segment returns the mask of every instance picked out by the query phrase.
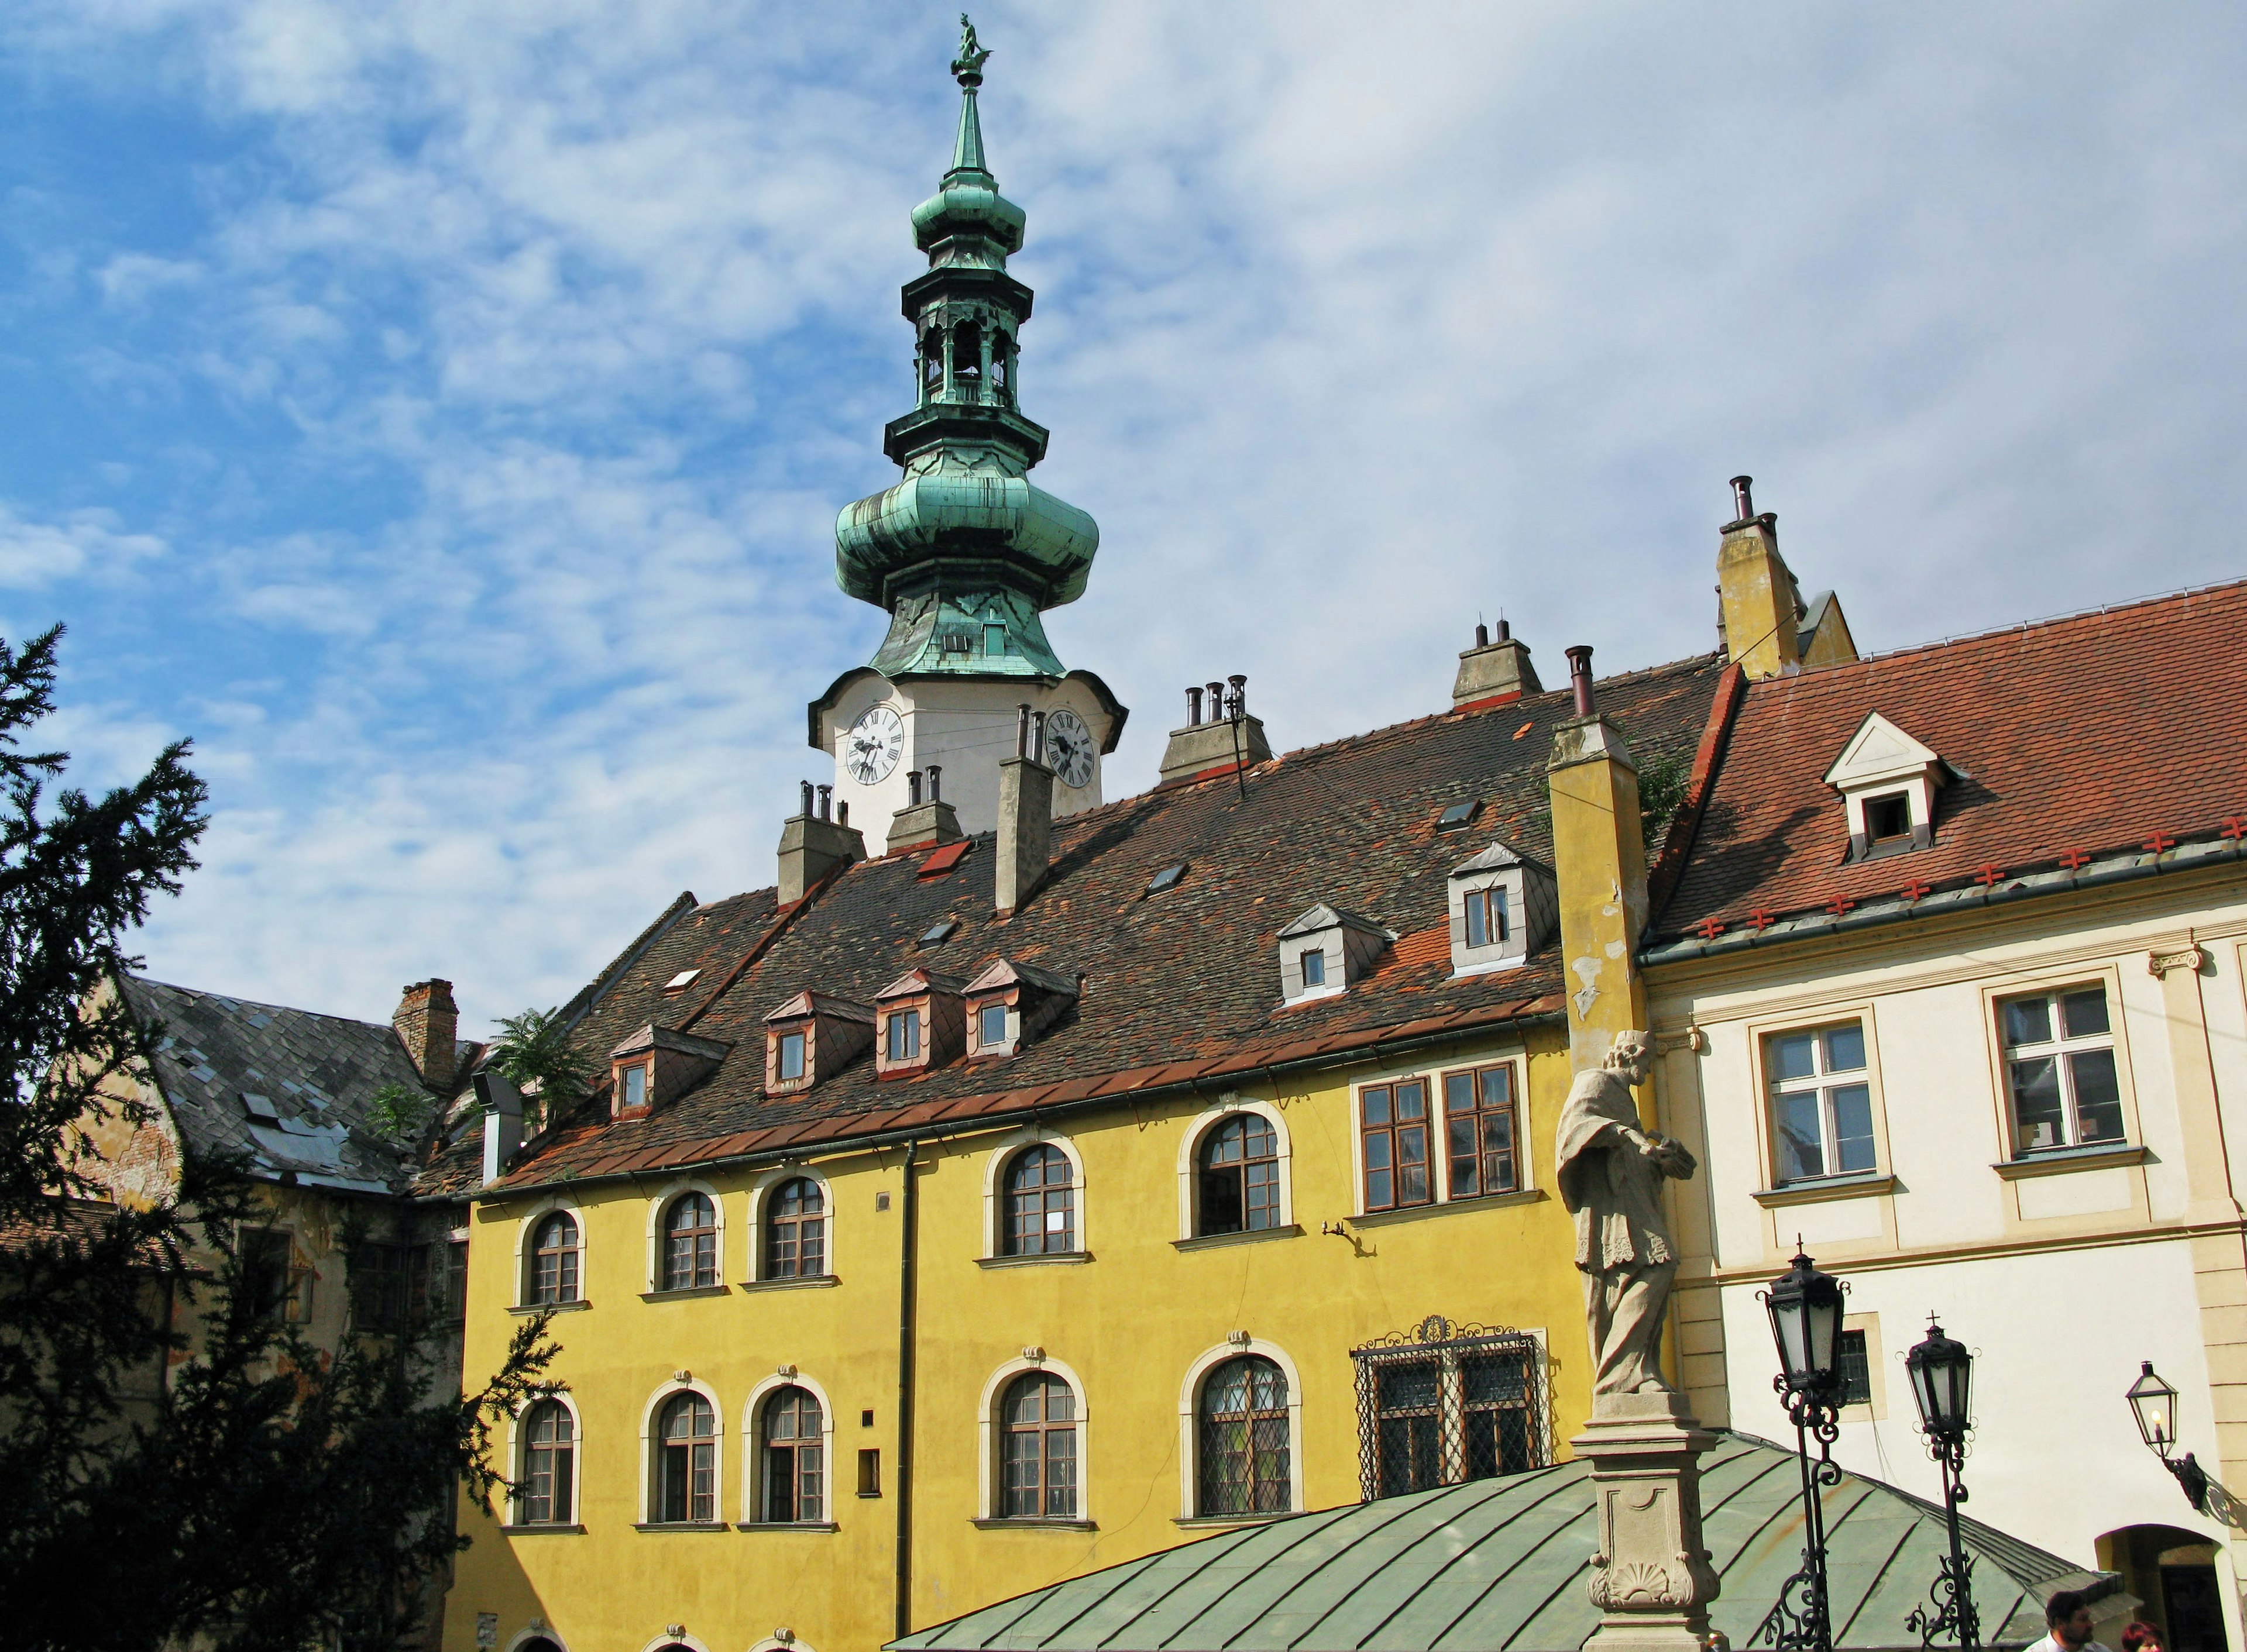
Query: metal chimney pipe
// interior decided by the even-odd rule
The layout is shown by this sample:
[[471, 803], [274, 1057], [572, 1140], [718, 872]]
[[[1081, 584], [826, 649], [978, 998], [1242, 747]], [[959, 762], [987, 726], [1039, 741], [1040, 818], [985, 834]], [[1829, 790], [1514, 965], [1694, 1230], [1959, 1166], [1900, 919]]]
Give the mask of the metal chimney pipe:
[[1593, 647], [1581, 645], [1569, 647], [1564, 651], [1569, 664], [1574, 712], [1578, 717], [1589, 717], [1595, 714], [1591, 665]]
[[1232, 689], [1226, 703], [1226, 716], [1236, 720], [1244, 715], [1246, 708], [1245, 690], [1246, 674], [1233, 674], [1227, 679]]
[[1478, 623], [1475, 631], [1475, 645], [1478, 649], [1487, 646], [1490, 641], [1489, 627], [1485, 624]]
[[922, 802], [922, 775], [919, 769], [908, 771], [907, 777], [909, 807], [917, 807]]
[[1017, 756], [1028, 757], [1030, 749], [1030, 728], [1031, 707], [1028, 702], [1020, 702], [1018, 706], [1017, 741]]
[[1497, 623], [1496, 633], [1497, 640], [1502, 643], [1511, 640], [1510, 623], [1502, 616]]
[[932, 803], [940, 801], [940, 766], [932, 764], [926, 768], [927, 787], [927, 799]]
[[800, 815], [808, 818], [813, 815], [814, 785], [809, 782], [801, 782], [801, 803]]
[[1744, 522], [1752, 517], [1754, 512], [1751, 492], [1752, 477], [1743, 474], [1732, 478], [1730, 484], [1734, 493], [1736, 520]]
[[817, 788], [818, 800], [818, 816], [823, 820], [830, 819], [830, 802], [833, 787], [828, 784], [822, 784]]
[[1205, 707], [1208, 721], [1219, 720], [1224, 715], [1223, 683], [1211, 680], [1205, 686]]
[[1185, 691], [1188, 707], [1188, 726], [1199, 725], [1202, 720], [1202, 689], [1198, 686], [1189, 686]]

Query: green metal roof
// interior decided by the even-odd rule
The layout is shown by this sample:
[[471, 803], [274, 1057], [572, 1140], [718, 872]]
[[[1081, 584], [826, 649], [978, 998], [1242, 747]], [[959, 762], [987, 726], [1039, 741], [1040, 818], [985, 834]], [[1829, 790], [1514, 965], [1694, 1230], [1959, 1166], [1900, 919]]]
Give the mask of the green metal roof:
[[[890, 1643], [915, 1652], [1576, 1652], [1598, 1625], [1584, 1585], [1597, 1533], [1588, 1464], [1577, 1462], [1239, 1528], [1009, 1600]], [[1941, 1511], [1882, 1483], [1848, 1474], [1826, 1494], [1832, 1597], [1838, 1648], [1919, 1649], [1904, 1620], [1927, 1596], [1946, 1545]], [[1800, 1556], [1800, 1481], [1794, 1453], [1756, 1438], [1722, 1431], [1701, 1467], [1705, 1538], [1724, 1583], [1711, 1625], [1745, 1649]], [[1970, 1520], [1965, 1530], [1984, 1646], [2022, 1646], [2044, 1635], [2042, 1603], [2055, 1588], [2118, 1582]]]

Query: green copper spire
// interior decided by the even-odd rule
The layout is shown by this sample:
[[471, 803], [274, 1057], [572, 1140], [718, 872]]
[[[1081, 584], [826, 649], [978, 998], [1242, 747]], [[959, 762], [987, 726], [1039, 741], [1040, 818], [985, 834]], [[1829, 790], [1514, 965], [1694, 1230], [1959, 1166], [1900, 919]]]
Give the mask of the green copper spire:
[[1098, 543], [1098, 527], [1088, 515], [1028, 482], [1025, 473], [1044, 455], [1048, 432], [1017, 411], [1019, 330], [1031, 314], [1033, 292], [1006, 271], [1007, 257], [1021, 248], [1026, 215], [1001, 195], [987, 164], [976, 100], [987, 51], [963, 13], [961, 51], [950, 67], [964, 98], [953, 160], [937, 193], [910, 215], [915, 239], [931, 267], [902, 289], [904, 314], [916, 327], [918, 407], [885, 427], [884, 453], [905, 472], [900, 483], [845, 508], [837, 524], [837, 580], [845, 593], [888, 610], [891, 628], [871, 664], [886, 676], [1062, 677], [1063, 669], [1045, 638], [1041, 613], [1082, 595]]

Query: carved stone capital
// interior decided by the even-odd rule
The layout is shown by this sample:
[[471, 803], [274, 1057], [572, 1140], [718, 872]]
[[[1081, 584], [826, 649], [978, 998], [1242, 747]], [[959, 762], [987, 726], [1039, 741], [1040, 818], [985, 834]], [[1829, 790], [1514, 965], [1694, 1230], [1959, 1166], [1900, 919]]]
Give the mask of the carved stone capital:
[[2151, 950], [2148, 956], [2149, 973], [2157, 977], [2166, 976], [2171, 970], [2182, 969], [2196, 973], [2207, 966], [2208, 956], [2204, 949], [2196, 945], [2190, 945], [2182, 949], [2171, 951]]

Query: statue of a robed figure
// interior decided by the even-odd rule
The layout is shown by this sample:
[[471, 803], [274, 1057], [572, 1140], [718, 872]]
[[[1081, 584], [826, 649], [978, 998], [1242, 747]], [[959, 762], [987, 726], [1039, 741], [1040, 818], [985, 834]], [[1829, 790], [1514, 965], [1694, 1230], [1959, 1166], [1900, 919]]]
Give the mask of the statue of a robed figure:
[[1697, 1162], [1681, 1143], [1642, 1128], [1632, 1089], [1645, 1082], [1653, 1051], [1647, 1034], [1635, 1031], [1618, 1034], [1601, 1068], [1577, 1075], [1559, 1122], [1556, 1176], [1564, 1205], [1575, 1218], [1576, 1265], [1583, 1273], [1588, 1329], [1593, 1362], [1595, 1414], [1602, 1396], [1618, 1394], [1672, 1392], [1657, 1369], [1660, 1336], [1677, 1259], [1663, 1212], [1663, 1183], [1692, 1177]]

